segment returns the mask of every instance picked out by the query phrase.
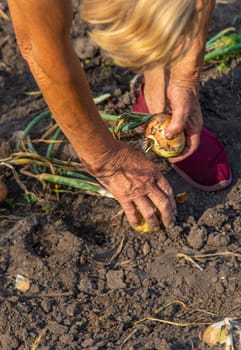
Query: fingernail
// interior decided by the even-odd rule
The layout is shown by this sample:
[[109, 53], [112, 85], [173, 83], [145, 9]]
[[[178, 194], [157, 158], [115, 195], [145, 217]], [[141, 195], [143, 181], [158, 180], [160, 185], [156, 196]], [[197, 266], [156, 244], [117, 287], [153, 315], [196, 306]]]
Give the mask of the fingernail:
[[166, 132], [165, 135], [165, 137], [169, 140], [173, 139], [173, 136], [168, 132]]

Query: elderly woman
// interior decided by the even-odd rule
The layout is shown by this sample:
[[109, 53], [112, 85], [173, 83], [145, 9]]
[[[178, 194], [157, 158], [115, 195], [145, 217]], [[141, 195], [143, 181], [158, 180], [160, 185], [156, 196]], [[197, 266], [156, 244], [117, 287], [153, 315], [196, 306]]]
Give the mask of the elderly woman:
[[[202, 128], [202, 117], [198, 99], [198, 84], [208, 25], [215, 4], [214, 0], [83, 0], [81, 11], [82, 18], [93, 25], [92, 38], [113, 57], [116, 63], [144, 74], [145, 83], [140, 92], [140, 96], [134, 109], [141, 111], [159, 112], [168, 106], [172, 112], [172, 121], [166, 134], [171, 139], [178, 131], [185, 130], [187, 137], [187, 147], [181, 158], [174, 159], [176, 169], [194, 184], [208, 190], [220, 189], [230, 183], [231, 175], [221, 144], [213, 135]], [[87, 81], [71, 42], [70, 34], [72, 17], [71, 0], [8, 0], [10, 10], [19, 47], [49, 107], [66, 136], [71, 142], [87, 171], [97, 178], [99, 182], [109, 190], [120, 203], [131, 225], [135, 227], [140, 223], [137, 209], [154, 230], [159, 229], [159, 221], [155, 214], [156, 209], [160, 212], [162, 222], [167, 229], [175, 224], [176, 207], [172, 189], [157, 167], [142, 154], [127, 144], [114, 139], [101, 118], [93, 101]], [[200, 169], [209, 173], [200, 177]], [[221, 149], [222, 159], [216, 158]], [[94, 141], [89, 148], [89, 138]], [[200, 155], [205, 154], [205, 159], [200, 159]], [[200, 133], [201, 142], [199, 146]]]

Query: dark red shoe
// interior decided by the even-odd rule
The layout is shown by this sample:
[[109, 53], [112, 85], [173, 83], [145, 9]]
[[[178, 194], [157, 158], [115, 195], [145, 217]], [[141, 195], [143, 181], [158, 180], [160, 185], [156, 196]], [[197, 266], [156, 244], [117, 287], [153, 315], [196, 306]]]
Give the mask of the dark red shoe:
[[[200, 143], [198, 149], [190, 156], [184, 160], [171, 165], [189, 184], [201, 190], [208, 191], [214, 191], [222, 189], [230, 185], [232, 180], [232, 176], [225, 149], [223, 145], [216, 135], [205, 128], [203, 128], [200, 135]], [[141, 86], [139, 95], [132, 112], [139, 112], [148, 113], [148, 109], [144, 99], [143, 86]], [[139, 128], [138, 132], [144, 131], [145, 125], [143, 125]]]

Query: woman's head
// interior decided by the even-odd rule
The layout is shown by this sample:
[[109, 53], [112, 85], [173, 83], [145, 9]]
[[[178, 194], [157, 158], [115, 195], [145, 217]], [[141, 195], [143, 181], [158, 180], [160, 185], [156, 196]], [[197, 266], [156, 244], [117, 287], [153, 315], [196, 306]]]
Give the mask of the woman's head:
[[129, 1], [125, 0], [84, 0], [82, 5], [81, 12], [82, 18], [91, 24], [97, 25], [91, 33], [92, 38], [96, 41], [98, 45], [108, 52], [118, 65], [122, 66], [129, 67], [136, 71], [142, 71], [153, 67], [157, 65], [166, 65], [170, 64], [186, 53], [195, 35], [202, 25], [202, 19], [205, 14], [205, 2], [210, 0], [202, 0], [202, 6], [198, 15], [197, 4], [200, 0], [133, 0]]

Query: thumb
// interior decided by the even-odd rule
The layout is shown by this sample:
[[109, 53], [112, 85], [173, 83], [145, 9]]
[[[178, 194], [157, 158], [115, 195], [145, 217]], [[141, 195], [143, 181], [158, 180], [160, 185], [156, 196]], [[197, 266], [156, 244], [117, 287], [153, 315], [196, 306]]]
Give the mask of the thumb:
[[171, 139], [175, 137], [176, 135], [184, 130], [186, 126], [186, 119], [183, 112], [183, 109], [178, 109], [174, 111], [170, 123], [166, 130], [165, 136], [169, 139]]

